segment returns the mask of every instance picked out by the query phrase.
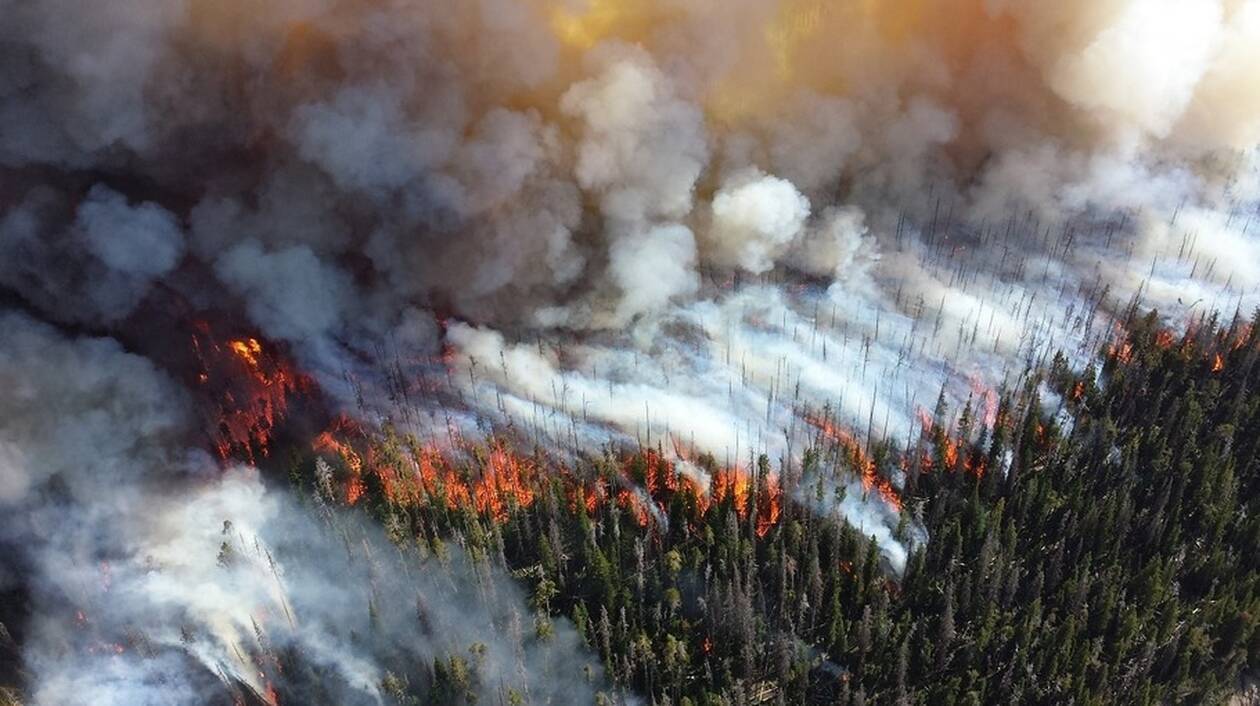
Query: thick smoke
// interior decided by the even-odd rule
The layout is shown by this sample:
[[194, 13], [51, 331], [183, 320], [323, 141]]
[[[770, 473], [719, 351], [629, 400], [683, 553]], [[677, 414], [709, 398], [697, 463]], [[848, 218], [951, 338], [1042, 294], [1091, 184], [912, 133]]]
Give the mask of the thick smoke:
[[0, 282], [19, 291], [37, 305], [61, 312], [68, 321], [113, 323], [131, 313], [154, 282], [174, 269], [183, 255], [185, 239], [173, 214], [153, 203], [128, 204], [124, 196], [104, 185], [96, 185], [76, 205], [53, 191], [37, 187], [31, 190], [20, 204], [8, 210], [0, 221], [0, 243], [6, 255], [0, 263]]
[[[0, 380], [11, 393], [0, 408], [0, 499], [6, 518], [0, 538], [7, 556], [23, 563], [31, 602], [24, 654], [34, 704], [224, 704], [247, 689], [264, 696], [271, 681], [291, 695], [309, 691], [332, 703], [384, 703], [383, 690], [454, 656], [465, 660], [479, 677], [469, 688], [489, 699], [514, 689], [540, 703], [594, 702], [599, 670], [566, 623], [544, 642], [533, 635], [532, 614], [500, 565], [489, 559], [471, 560], [460, 548], [400, 550], [377, 531], [329, 508], [323, 494], [304, 507], [282, 493], [267, 490], [252, 468], [218, 469], [207, 455], [183, 447], [191, 419], [181, 390], [148, 362], [105, 339], [69, 339], [19, 314], [0, 317], [6, 337], [0, 344]], [[591, 679], [582, 678], [573, 667], [590, 664]], [[291, 673], [300, 667], [319, 674]]]
[[[150, 482], [177, 499], [209, 463], [184, 449], [181, 391], [139, 357], [173, 344], [146, 316], [156, 309], [238, 311], [266, 338], [286, 342], [335, 402], [368, 421], [404, 419], [419, 434], [502, 425], [577, 454], [610, 442], [649, 443], [742, 466], [759, 453], [796, 465], [824, 408], [855, 435], [911, 444], [920, 430], [916, 408], [932, 408], [942, 391], [953, 411], [969, 400], [985, 409], [1057, 348], [1081, 365], [1115, 333], [1114, 318], [1132, 303], [1156, 307], [1173, 323], [1260, 305], [1260, 244], [1253, 232], [1260, 190], [1256, 145], [1260, 140], [1260, 3], [1255, 0], [959, 0], [948, 2], [608, 0], [286, 0], [259, 5], [238, 0], [106, 0], [90, 3], [0, 1], [0, 297], [49, 322], [127, 339], [134, 355], [101, 338], [69, 342], [23, 318], [6, 318], [6, 373], [26, 396], [0, 417], [1, 496], [15, 507], [56, 508], [34, 498], [54, 476], [88, 532], [111, 526], [106, 541], [144, 547], [152, 529], [102, 517], [151, 496]], [[905, 558], [886, 502], [851, 491], [837, 511], [877, 539], [895, 569]], [[409, 381], [438, 358], [452, 369], [435, 397], [418, 384], [403, 415], [380, 372], [383, 356]], [[51, 350], [78, 374], [49, 381], [48, 361], [21, 346]], [[74, 546], [43, 545], [39, 557], [76, 556]], [[4, 524], [17, 537], [44, 509]]]

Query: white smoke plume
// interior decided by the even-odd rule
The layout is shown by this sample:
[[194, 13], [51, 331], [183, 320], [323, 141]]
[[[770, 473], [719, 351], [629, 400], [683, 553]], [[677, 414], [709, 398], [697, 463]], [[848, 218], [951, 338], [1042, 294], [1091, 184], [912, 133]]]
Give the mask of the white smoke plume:
[[[304, 506], [281, 491], [267, 489], [253, 468], [220, 470], [207, 455], [182, 446], [191, 420], [182, 391], [152, 365], [106, 339], [69, 339], [21, 314], [0, 316], [6, 338], [0, 344], [0, 380], [11, 392], [0, 405], [0, 502], [6, 518], [0, 538], [7, 559], [25, 567], [25, 576], [3, 576], [4, 586], [20, 580], [30, 591], [30, 618], [19, 630], [26, 635], [23, 668], [30, 676], [32, 704], [226, 704], [247, 689], [264, 698], [271, 682], [295, 697], [334, 703], [383, 704], [391, 681], [425, 673], [435, 660], [463, 659], [477, 678], [468, 688], [490, 699], [513, 689], [539, 703], [593, 701], [600, 685], [598, 659], [581, 651], [576, 634], [563, 620], [546, 642], [532, 635], [532, 614], [500, 564], [469, 558], [459, 547], [400, 549], [375, 530], [318, 502]], [[591, 679], [581, 677], [574, 665], [590, 665]], [[318, 669], [318, 676], [292, 670]]]
[[[260, 5], [239, 0], [107, 0], [91, 3], [0, 1], [0, 299], [47, 321], [126, 339], [132, 368], [180, 343], [152, 324], [153, 311], [237, 312], [264, 337], [285, 342], [338, 405], [370, 422], [386, 419], [436, 437], [453, 421], [471, 431], [498, 424], [577, 454], [615, 441], [705, 451], [733, 466], [764, 453], [790, 467], [817, 433], [809, 418], [825, 407], [854, 435], [910, 443], [919, 431], [915, 408], [990, 401], [1059, 348], [1081, 366], [1115, 333], [1114, 318], [1132, 304], [1157, 307], [1169, 323], [1260, 306], [1256, 205], [1260, 202], [1260, 3], [1256, 0], [952, 0], [948, 2], [605, 0], [285, 0]], [[0, 440], [4, 496], [22, 506], [66, 452], [34, 431], [32, 407], [55, 407], [56, 387], [37, 387], [0, 421], [21, 443]], [[161, 415], [125, 448], [65, 463], [134, 466], [161, 477], [205, 463], [168, 458], [175, 419]], [[875, 538], [895, 569], [907, 552], [885, 502], [851, 491], [839, 511]], [[109, 437], [95, 425], [128, 425], [182, 392], [168, 381], [136, 413], [67, 415], [49, 425]], [[41, 360], [14, 357], [14, 380], [34, 378]], [[127, 483], [111, 483], [91, 496], [128, 499]], [[452, 368], [439, 385], [428, 384], [436, 358]], [[117, 404], [105, 386], [83, 410]]]

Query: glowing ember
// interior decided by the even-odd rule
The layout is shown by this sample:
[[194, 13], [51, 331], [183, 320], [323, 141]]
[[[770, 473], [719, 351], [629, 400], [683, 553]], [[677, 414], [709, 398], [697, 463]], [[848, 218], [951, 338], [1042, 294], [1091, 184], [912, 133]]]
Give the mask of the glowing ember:
[[987, 469], [986, 464], [983, 458], [979, 458], [973, 455], [968, 457], [964, 463], [964, 469], [970, 474], [978, 478], [983, 478]]

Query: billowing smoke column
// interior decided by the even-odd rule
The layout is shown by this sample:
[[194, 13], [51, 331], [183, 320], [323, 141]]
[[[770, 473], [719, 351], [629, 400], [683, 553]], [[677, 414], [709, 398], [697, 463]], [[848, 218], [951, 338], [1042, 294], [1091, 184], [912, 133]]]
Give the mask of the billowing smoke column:
[[[369, 423], [388, 418], [422, 435], [508, 426], [556, 449], [580, 453], [610, 443], [646, 443], [739, 466], [761, 452], [790, 465], [822, 428], [858, 447], [871, 437], [910, 443], [939, 394], [991, 408], [998, 393], [1059, 348], [1079, 363], [1114, 334], [1115, 315], [1140, 301], [1176, 322], [1260, 304], [1257, 147], [1260, 136], [1260, 3], [1255, 0], [888, 1], [378, 0], [106, 0], [90, 3], [0, 1], [0, 306], [25, 312], [5, 314], [0, 373], [19, 400], [0, 409], [0, 500], [14, 563], [40, 583], [95, 570], [74, 557], [101, 551], [129, 556], [136, 573], [148, 551], [209, 542], [184, 505], [232, 508], [265, 543], [287, 534], [269, 521], [283, 504], [237, 472], [220, 481], [209, 458], [191, 454], [181, 388], [143, 359], [184, 343], [155, 318], [239, 311], [259, 334], [288, 347], [335, 405]], [[875, 537], [895, 570], [907, 551], [891, 534], [899, 510], [856, 478], [837, 512]], [[41, 611], [30, 620], [32, 671], [53, 704], [66, 692], [41, 652], [65, 625]], [[164, 596], [138, 572], [128, 584], [218, 635], [242, 627], [212, 607]], [[442, 386], [414, 383], [437, 359], [446, 368]], [[50, 512], [76, 518], [50, 540]], [[294, 633], [339, 655], [333, 636]], [[207, 666], [225, 661], [193, 649]], [[57, 360], [77, 374], [52, 374]], [[897, 469], [875, 469], [896, 484]]]

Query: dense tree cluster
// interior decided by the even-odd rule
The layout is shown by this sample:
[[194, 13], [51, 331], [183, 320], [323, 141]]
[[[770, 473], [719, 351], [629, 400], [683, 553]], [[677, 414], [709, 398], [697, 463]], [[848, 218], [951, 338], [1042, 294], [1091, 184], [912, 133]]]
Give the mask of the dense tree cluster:
[[[576, 491], [568, 473], [529, 476], [529, 501], [492, 513], [472, 502], [450, 502], [439, 485], [403, 502], [364, 469], [367, 506], [400, 543], [461, 542], [481, 561], [501, 563], [530, 589], [534, 639], [548, 640], [556, 615], [570, 618], [616, 688], [659, 704], [1114, 704], [1211, 703], [1224, 701], [1260, 664], [1260, 344], [1256, 320], [1222, 327], [1210, 320], [1179, 337], [1160, 327], [1154, 314], [1131, 322], [1093, 367], [1075, 373], [1062, 357], [1003, 394], [990, 425], [971, 404], [953, 412], [940, 402], [917, 448], [873, 448], [868, 459], [821, 433], [800, 464], [779, 464], [760, 457], [748, 474], [749, 488], [703, 504], [684, 482], [661, 482], [660, 452], [610, 453], [576, 472], [587, 495]], [[913, 549], [903, 575], [895, 574], [871, 541], [833, 514], [816, 511], [837, 501], [830, 477], [861, 477], [868, 463], [901, 480], [902, 537], [919, 524], [931, 539]], [[463, 703], [469, 660], [454, 655], [430, 670], [439, 685], [419, 702]], [[415, 442], [390, 433], [373, 442], [372, 458], [397, 469], [416, 453]], [[645, 484], [653, 488], [651, 514], [632, 502], [592, 502]], [[784, 501], [768, 523], [765, 507], [772, 482]], [[485, 459], [459, 471], [469, 477], [492, 471]], [[416, 701], [395, 683], [386, 686], [401, 704]], [[712, 475], [720, 472], [712, 458], [696, 459]]]

